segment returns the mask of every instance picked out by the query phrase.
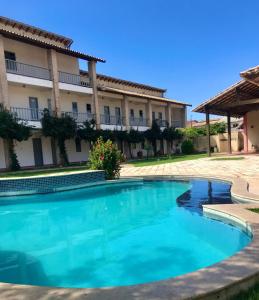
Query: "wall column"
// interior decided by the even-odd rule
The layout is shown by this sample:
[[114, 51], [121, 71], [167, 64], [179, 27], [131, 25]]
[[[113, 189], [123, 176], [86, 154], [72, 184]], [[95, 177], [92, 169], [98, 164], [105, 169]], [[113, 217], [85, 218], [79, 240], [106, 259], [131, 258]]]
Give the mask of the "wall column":
[[100, 128], [100, 111], [98, 95], [97, 81], [96, 70], [96, 61], [88, 61], [88, 71], [90, 83], [91, 86], [93, 91], [92, 97], [92, 101], [94, 105], [95, 118], [96, 122], [96, 128]]
[[122, 105], [122, 115], [125, 121], [126, 130], [128, 130], [130, 128], [129, 119], [129, 103], [128, 96], [124, 95], [123, 94]]
[[247, 153], [248, 153], [248, 127], [247, 112], [243, 117], [243, 129], [244, 145], [244, 152]]
[[148, 127], [151, 127], [152, 125], [152, 105], [151, 100], [148, 100], [147, 104], [146, 105], [147, 122]]
[[52, 102], [54, 106], [54, 109], [53, 109], [59, 116], [61, 113], [60, 97], [59, 84], [59, 75], [57, 59], [57, 53], [54, 49], [50, 49], [48, 52], [48, 59], [49, 67], [51, 71], [53, 86], [53, 91], [52, 93], [53, 97]]
[[210, 134], [210, 119], [209, 112], [210, 111], [206, 110], [206, 120], [207, 136], [207, 152], [208, 156], [211, 156], [211, 149]]
[[172, 108], [170, 103], [167, 103], [166, 112], [166, 120], [167, 122], [169, 127], [173, 126], [172, 125]]
[[231, 154], [232, 153], [231, 138], [231, 116], [229, 112], [227, 114], [227, 125], [228, 141], [228, 154]]
[[3, 104], [8, 110], [10, 107], [10, 105], [8, 95], [8, 85], [7, 78], [5, 61], [4, 48], [3, 36], [0, 33], [0, 103]]

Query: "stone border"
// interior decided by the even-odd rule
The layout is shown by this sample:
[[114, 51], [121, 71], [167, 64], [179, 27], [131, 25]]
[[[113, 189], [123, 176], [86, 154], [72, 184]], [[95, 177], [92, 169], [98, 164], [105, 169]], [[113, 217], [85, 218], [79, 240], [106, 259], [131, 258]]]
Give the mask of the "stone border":
[[[190, 273], [170, 279], [150, 283], [131, 286], [106, 288], [82, 288], [78, 289], [60, 288], [53, 288], [0, 283], [0, 291], [2, 299], [24, 299], [28, 300], [41, 299], [69, 299], [108, 300], [121, 299], [125, 300], [130, 299], [142, 300], [189, 299], [230, 299], [228, 298], [235, 295], [240, 291], [249, 288], [259, 279], [259, 216], [246, 208], [259, 207], [259, 205], [249, 204], [225, 204], [223, 205], [204, 205], [204, 212], [206, 216], [240, 226], [244, 230], [249, 234], [253, 233], [253, 239], [251, 243], [236, 254], [229, 258], [206, 268]], [[198, 177], [178, 176], [152, 176], [153, 179], [164, 179], [169, 177], [172, 179], [193, 179]], [[233, 186], [231, 191], [239, 192], [239, 188]], [[219, 180], [230, 182], [230, 179], [213, 178]], [[151, 175], [144, 178], [150, 179]], [[248, 193], [247, 190], [241, 192]], [[238, 184], [238, 181], [232, 184]], [[244, 181], [241, 182], [243, 187]], [[238, 197], [241, 196], [237, 193]]]

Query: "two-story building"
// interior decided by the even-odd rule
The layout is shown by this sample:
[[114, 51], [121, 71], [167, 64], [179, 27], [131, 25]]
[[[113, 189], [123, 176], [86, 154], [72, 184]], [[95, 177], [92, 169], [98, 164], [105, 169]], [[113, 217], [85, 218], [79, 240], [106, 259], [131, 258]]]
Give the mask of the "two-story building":
[[[30, 167], [56, 164], [57, 160], [56, 148], [51, 139], [44, 137], [41, 133], [41, 121], [43, 110], [46, 108], [60, 115], [64, 113], [70, 114], [79, 123], [95, 118], [97, 128], [108, 129], [121, 129], [128, 130], [132, 127], [143, 132], [151, 126], [152, 120], [156, 120], [163, 129], [166, 125], [185, 128], [186, 118], [186, 103], [176, 101], [165, 97], [166, 90], [142, 84], [124, 80], [96, 73], [96, 64], [106, 62], [102, 59], [70, 49], [73, 41], [69, 38], [7, 18], [0, 17], [0, 103], [33, 128], [33, 134], [29, 140], [15, 144], [15, 148], [21, 167]], [[69, 140], [66, 144], [70, 162], [86, 161], [88, 157], [89, 147], [85, 141]], [[0, 139], [0, 169], [6, 168], [7, 156], [4, 141]], [[80, 70], [79, 60], [85, 61], [85, 71]]]

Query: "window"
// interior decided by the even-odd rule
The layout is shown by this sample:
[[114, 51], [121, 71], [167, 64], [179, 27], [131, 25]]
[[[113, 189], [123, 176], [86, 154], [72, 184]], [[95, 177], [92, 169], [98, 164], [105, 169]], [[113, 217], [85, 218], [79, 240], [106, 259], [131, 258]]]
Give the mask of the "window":
[[75, 140], [76, 152], [81, 152], [82, 151], [81, 148], [81, 142], [80, 138], [77, 137]]
[[143, 118], [143, 110], [139, 110], [139, 116], [142, 120]]
[[155, 112], [152, 112], [152, 121], [155, 121], [156, 117], [155, 119]]
[[92, 110], [91, 109], [91, 104], [86, 104], [86, 110], [88, 114], [91, 114]]
[[133, 120], [134, 116], [134, 110], [132, 109], [130, 109], [130, 116]]
[[158, 115], [158, 119], [161, 120], [162, 120], [162, 112], [159, 112]]
[[143, 140], [141, 143], [141, 149], [145, 149], [145, 142]]

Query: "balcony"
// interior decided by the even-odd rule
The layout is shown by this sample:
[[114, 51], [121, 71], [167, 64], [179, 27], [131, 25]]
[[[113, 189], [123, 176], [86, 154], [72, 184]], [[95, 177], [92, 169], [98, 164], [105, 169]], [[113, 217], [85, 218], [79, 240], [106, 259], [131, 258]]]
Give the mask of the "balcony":
[[67, 73], [65, 72], [59, 72], [59, 82], [69, 84], [76, 85], [84, 87], [90, 87], [90, 83], [89, 79], [83, 77], [79, 75]]
[[51, 74], [49, 69], [44, 68], [36, 66], [34, 66], [26, 64], [11, 60], [6, 59], [5, 61], [6, 63], [6, 69], [7, 73], [8, 73], [25, 76], [30, 77], [47, 80], [51, 80]]
[[163, 127], [167, 127], [168, 123], [166, 120], [158, 119], [156, 119], [155, 122], [156, 122], [158, 126]]
[[178, 128], [182, 128], [183, 127], [182, 122], [181, 120], [173, 120], [172, 123], [172, 127]]
[[68, 115], [74, 119], [78, 123], [85, 123], [83, 122], [87, 121], [95, 120], [95, 115], [91, 113], [87, 113], [73, 112], [66, 112], [62, 111], [61, 114], [64, 115]]
[[125, 125], [125, 118], [118, 116], [102, 115], [100, 115], [100, 120], [101, 124], [108, 125], [114, 125], [121, 126]]
[[39, 121], [42, 119], [43, 115], [43, 110], [26, 108], [11, 107], [10, 110], [11, 112], [17, 119], [25, 121]]
[[147, 127], [148, 125], [148, 119], [140, 118], [132, 118], [132, 116], [129, 120], [130, 126], [140, 126]]

